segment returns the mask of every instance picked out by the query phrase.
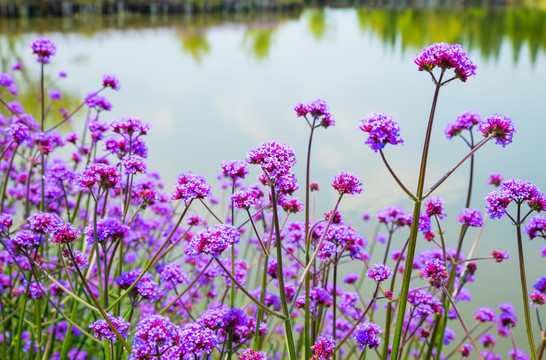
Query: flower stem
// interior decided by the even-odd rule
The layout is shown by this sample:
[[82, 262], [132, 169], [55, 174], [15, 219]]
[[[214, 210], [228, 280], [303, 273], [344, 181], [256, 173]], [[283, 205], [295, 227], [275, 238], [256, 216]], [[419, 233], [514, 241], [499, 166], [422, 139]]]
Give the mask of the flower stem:
[[393, 341], [391, 357], [392, 360], [398, 360], [404, 322], [404, 318], [411, 277], [414, 257], [417, 239], [418, 229], [418, 221], [420, 214], [421, 205], [423, 198], [423, 192], [425, 179], [428, 154], [435, 112], [442, 78], [444, 74], [443, 69], [439, 79], [436, 83], [436, 87], [431, 107], [424, 143], [422, 155], [415, 203], [414, 207], [413, 218], [408, 246], [408, 251], [405, 266], [406, 270], [404, 274], [398, 310], [398, 314]]
[[518, 204], [518, 222], [516, 225], [519, 261], [521, 285], [523, 303], [525, 320], [526, 324], [526, 330], [528, 338], [530, 348], [531, 352], [531, 359], [536, 360], [537, 358], [535, 351], [534, 339], [533, 335], [531, 319], [530, 314], [526, 277], [524, 257], [522, 241], [521, 226], [519, 222], [520, 212], [520, 207]]

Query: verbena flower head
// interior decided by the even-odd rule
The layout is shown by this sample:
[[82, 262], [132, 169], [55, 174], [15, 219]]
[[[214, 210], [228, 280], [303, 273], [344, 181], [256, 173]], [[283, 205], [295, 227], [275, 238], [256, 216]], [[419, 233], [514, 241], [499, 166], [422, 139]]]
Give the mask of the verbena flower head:
[[105, 87], [109, 87], [116, 91], [120, 89], [119, 79], [114, 75], [109, 74], [105, 74], [102, 78], [102, 86]]
[[495, 262], [497, 262], [499, 263], [510, 258], [510, 256], [508, 251], [507, 249], [504, 253], [498, 250], [493, 250], [492, 255], [495, 260]]
[[321, 118], [321, 123], [319, 124], [325, 128], [335, 125], [335, 120], [332, 118], [327, 105], [326, 102], [320, 99], [316, 99], [306, 104], [300, 103], [294, 107], [294, 111], [296, 111], [298, 117], [305, 116], [309, 114], [315, 119]]
[[138, 322], [133, 344], [132, 353], [128, 358], [132, 360], [144, 360], [156, 354], [158, 350], [162, 354], [171, 349], [177, 348], [180, 344], [181, 336], [181, 332], [180, 328], [171, 323], [167, 317], [157, 315], [153, 315], [144, 318]]
[[486, 198], [487, 202], [489, 203], [486, 208], [491, 218], [501, 218], [506, 212], [507, 207], [513, 202], [520, 204], [526, 201], [531, 209], [539, 212], [546, 210], [546, 198], [539, 188], [529, 181], [517, 179], [511, 179], [502, 183], [498, 190], [490, 193]]
[[509, 350], [507, 354], [512, 360], [529, 360], [530, 358], [530, 356], [525, 353], [522, 349], [518, 348], [513, 348]]
[[408, 302], [414, 306], [414, 311], [417, 316], [426, 316], [439, 313], [444, 308], [440, 299], [434, 297], [429, 291], [422, 289], [414, 290], [416, 289], [411, 289], [408, 293]]
[[542, 293], [545, 293], [546, 295], [546, 276], [539, 278], [535, 284], [533, 286], [534, 289]]
[[145, 159], [140, 156], [133, 154], [132, 155], [124, 157], [122, 160], [122, 164], [125, 170], [126, 175], [127, 174], [146, 173], [147, 169], [147, 165], [145, 161]]
[[311, 348], [313, 354], [311, 360], [330, 360], [333, 354], [336, 344], [335, 340], [330, 334], [322, 333], [317, 339], [315, 343]]
[[439, 219], [443, 219], [446, 215], [444, 211], [443, 206], [444, 201], [442, 198], [438, 197], [429, 197], [425, 203], [427, 216], [431, 217], [435, 215], [437, 215]]
[[18, 88], [13, 78], [10, 74], [6, 73], [0, 73], [0, 86], [2, 86], [6, 87], [11, 94], [15, 96], [19, 95], [18, 94]]
[[62, 224], [62, 220], [57, 214], [53, 213], [47, 213], [39, 211], [31, 215], [27, 218], [30, 230], [40, 234], [50, 233], [54, 231], [58, 226]]
[[20, 230], [15, 233], [11, 239], [12, 243], [14, 246], [16, 251], [20, 249], [24, 249], [28, 250], [35, 246], [40, 245], [40, 237], [33, 232], [29, 230]]
[[189, 323], [182, 326], [180, 337], [180, 347], [183, 353], [193, 355], [193, 359], [200, 357], [205, 353], [208, 354], [212, 352], [218, 343], [218, 339], [213, 330], [212, 330], [197, 323]]
[[226, 248], [239, 242], [241, 233], [234, 226], [227, 224], [218, 224], [204, 229], [192, 238], [186, 250], [187, 254], [194, 257], [202, 253], [218, 257]]
[[489, 179], [488, 185], [492, 185], [496, 187], [499, 187], [504, 180], [504, 178], [501, 174], [493, 173], [495, 174], [490, 174]]
[[434, 68], [438, 67], [443, 70], [450, 69], [454, 69], [455, 74], [461, 81], [466, 82], [467, 78], [475, 75], [476, 67], [468, 57], [467, 53], [462, 48], [459, 44], [440, 43], [436, 43], [425, 48], [415, 57], [414, 61], [419, 67], [419, 71], [425, 70], [431, 72]]
[[175, 185], [175, 193], [170, 197], [174, 200], [183, 199], [187, 203], [192, 200], [197, 199], [203, 199], [211, 196], [211, 188], [209, 184], [207, 184], [204, 178], [198, 175], [193, 174], [189, 172], [184, 173], [180, 174]]
[[109, 124], [114, 132], [120, 134], [127, 134], [130, 138], [134, 138], [142, 135], [146, 135], [150, 129], [150, 125], [146, 122], [138, 118], [123, 118], [118, 120], [114, 120]]
[[358, 345], [360, 350], [364, 350], [368, 345], [368, 349], [377, 348], [381, 342], [381, 339], [377, 335], [383, 332], [379, 325], [369, 322], [363, 322], [358, 324], [355, 330], [354, 336]]
[[429, 281], [430, 284], [439, 288], [441, 285], [448, 276], [445, 266], [441, 260], [437, 258], [433, 258], [433, 259], [426, 262], [422, 268], [422, 278], [430, 278]]
[[340, 195], [347, 194], [358, 194], [362, 192], [362, 183], [358, 179], [355, 174], [347, 172], [342, 172], [337, 176], [333, 178], [332, 187], [338, 191]]
[[464, 225], [476, 227], [480, 227], [483, 226], [483, 217], [480, 211], [474, 208], [466, 208], [462, 210], [461, 211], [458, 216], [457, 221]]
[[237, 208], [244, 209], [248, 209], [252, 206], [260, 203], [259, 197], [260, 195], [260, 191], [254, 188], [249, 188], [241, 190], [235, 192], [231, 195], [231, 199], [234, 204]]
[[383, 264], [377, 263], [379, 264], [374, 264], [367, 272], [367, 276], [373, 279], [377, 282], [380, 282], [386, 280], [390, 277], [394, 275], [393, 271], [387, 266]]
[[479, 125], [479, 131], [482, 132], [483, 136], [486, 137], [490, 136], [492, 133], [495, 140], [496, 144], [501, 145], [504, 147], [509, 144], [512, 143], [512, 139], [515, 132], [514, 126], [512, 120], [508, 117], [503, 115], [495, 114], [493, 116], [487, 119]]
[[254, 350], [250, 348], [246, 348], [241, 350], [237, 353], [239, 360], [267, 360], [267, 354], [263, 352], [258, 350]]
[[248, 167], [246, 163], [240, 160], [227, 160], [220, 163], [220, 165], [223, 171], [224, 176], [229, 177], [233, 180], [242, 179], [248, 174]]
[[473, 126], [481, 123], [481, 117], [477, 113], [469, 111], [465, 111], [459, 115], [455, 120], [448, 124], [445, 130], [446, 138], [451, 139], [458, 135], [465, 130], [471, 130]]
[[90, 163], [87, 167], [83, 172], [78, 174], [76, 180], [76, 184], [83, 190], [92, 188], [96, 184], [103, 189], [108, 189], [113, 188], [120, 182], [121, 178], [119, 173], [117, 167], [99, 163]]
[[48, 38], [44, 37], [37, 37], [31, 45], [32, 53], [37, 55], [37, 61], [45, 64], [49, 63], [51, 56], [55, 55], [56, 51], [56, 47], [54, 43]]
[[524, 228], [524, 232], [529, 235], [531, 240], [535, 238], [535, 237], [539, 237], [546, 238], [546, 217], [540, 215], [536, 215], [529, 220]]
[[388, 224], [391, 223], [395, 224], [398, 226], [403, 226], [411, 224], [411, 214], [408, 214], [402, 207], [398, 206], [389, 206], [383, 209], [378, 212], [377, 217], [380, 223]]
[[49, 240], [54, 243], [60, 244], [65, 243], [70, 243], [78, 237], [80, 233], [78, 229], [73, 225], [69, 223], [64, 224], [60, 225], [54, 230], [50, 239]]
[[86, 106], [89, 108], [93, 108], [98, 111], [109, 111], [113, 108], [109, 100], [105, 97], [101, 95], [99, 95], [95, 93], [89, 93], [85, 98]]
[[376, 152], [384, 148], [386, 144], [390, 144], [394, 145], [404, 143], [400, 136], [400, 126], [392, 118], [392, 117], [383, 113], [375, 114], [377, 113], [373, 113], [360, 120], [360, 129], [365, 132], [369, 133], [368, 139], [365, 142], [370, 148]]
[[275, 185], [278, 179], [289, 173], [290, 168], [294, 166], [296, 162], [294, 151], [287, 145], [272, 141], [272, 142], [263, 143], [260, 145], [251, 149], [247, 154], [246, 161], [250, 164], [255, 164], [260, 166], [269, 180], [273, 183], [269, 185]]
[[482, 322], [495, 322], [496, 320], [496, 314], [494, 310], [488, 307], [480, 307], [479, 309], [474, 312], [474, 318], [479, 321]]
[[[94, 332], [94, 336], [102, 340], [107, 339], [115, 341], [118, 339], [115, 333], [110, 327], [106, 320], [100, 319], [89, 325], [89, 326]], [[109, 319], [120, 334], [124, 338], [128, 337], [130, 327], [130, 323], [124, 320], [122, 316], [117, 317], [119, 318], [114, 317], [111, 313], [106, 313]]]

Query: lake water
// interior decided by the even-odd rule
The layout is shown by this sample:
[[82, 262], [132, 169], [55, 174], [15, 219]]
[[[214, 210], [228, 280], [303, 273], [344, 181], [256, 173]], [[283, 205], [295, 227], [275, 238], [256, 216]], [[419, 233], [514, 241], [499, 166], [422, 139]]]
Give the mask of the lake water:
[[[122, 85], [121, 91], [105, 93], [113, 105], [112, 112], [100, 116], [104, 120], [123, 117], [139, 117], [151, 123], [152, 130], [148, 138], [150, 168], [161, 172], [167, 189], [171, 189], [178, 173], [190, 170], [213, 182], [223, 159], [243, 159], [250, 148], [268, 140], [277, 140], [293, 147], [299, 160], [296, 170], [299, 179], [303, 182], [306, 146], [309, 131], [303, 119], [297, 118], [292, 108], [299, 102], [306, 102], [318, 97], [327, 102], [336, 121], [336, 127], [315, 132], [311, 178], [321, 184], [318, 209], [322, 212], [329, 210], [337, 195], [328, 187], [332, 177], [342, 171], [355, 172], [364, 184], [364, 194], [343, 200], [341, 209], [358, 230], [367, 235], [373, 232], [373, 226], [359, 221], [363, 212], [374, 214], [386, 205], [399, 204], [410, 210], [410, 203], [386, 171], [379, 156], [364, 145], [365, 135], [357, 130], [359, 119], [372, 112], [386, 112], [400, 123], [404, 145], [386, 149], [386, 155], [394, 169], [411, 190], [415, 188], [422, 144], [434, 87], [427, 74], [418, 72], [412, 58], [422, 48], [436, 41], [460, 43], [478, 67], [477, 75], [466, 82], [453, 82], [441, 90], [429, 159], [428, 184], [432, 184], [467, 151], [461, 139], [447, 140], [444, 135], [445, 126], [464, 110], [473, 110], [485, 118], [497, 112], [513, 118], [517, 132], [513, 143], [505, 148], [490, 143], [477, 154], [472, 206], [484, 210], [488, 175], [497, 171], [507, 178], [527, 179], [546, 190], [545, 142], [546, 126], [546, 11], [535, 9], [487, 9], [483, 8], [423, 9], [319, 8], [291, 14], [230, 15], [185, 17], [161, 16], [125, 16], [106, 18], [83, 17], [71, 19], [0, 20], [0, 53], [4, 70], [16, 60], [23, 62], [30, 76], [36, 76], [39, 70], [30, 53], [29, 44], [36, 35], [47, 35], [57, 44], [58, 52], [46, 69], [50, 75], [65, 70], [69, 76], [56, 84], [75, 105], [86, 93], [98, 89], [103, 73], [118, 74]], [[489, 256], [492, 249], [509, 250], [513, 258], [503, 264], [479, 263], [478, 283], [468, 286], [474, 297], [472, 304], [462, 304], [469, 323], [473, 323], [470, 313], [479, 306], [491, 306], [511, 300], [520, 312], [521, 323], [516, 330], [519, 346], [526, 349], [517, 264], [515, 231], [505, 219], [489, 221], [475, 255]], [[457, 230], [456, 216], [464, 203], [469, 167], [463, 166], [436, 193], [449, 203], [445, 223], [449, 244], [455, 246]], [[538, 254], [544, 240], [537, 239], [532, 242], [525, 240], [529, 285], [545, 274], [545, 259]], [[467, 252], [476, 233], [471, 233], [463, 250]], [[401, 248], [404, 238], [395, 239], [394, 248]], [[83, 123], [75, 121], [73, 126], [79, 130]]]

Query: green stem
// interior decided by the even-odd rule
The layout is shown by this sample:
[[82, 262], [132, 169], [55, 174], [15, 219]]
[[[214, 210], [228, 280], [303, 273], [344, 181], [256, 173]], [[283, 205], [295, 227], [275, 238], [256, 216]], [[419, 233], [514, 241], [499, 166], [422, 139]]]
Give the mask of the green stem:
[[[310, 200], [310, 163], [312, 144], [313, 135], [315, 127], [313, 122], [311, 128], [308, 145], [306, 165], [306, 175], [305, 198], [305, 237], [306, 241], [305, 248], [305, 254], [306, 266], [310, 263], [310, 241], [311, 237], [309, 236]], [[311, 347], [310, 324], [310, 305], [309, 301], [310, 287], [310, 280], [308, 274], [305, 278], [305, 296], [306, 302], [304, 312], [304, 339], [305, 359], [311, 359]]]
[[10, 160], [9, 166], [6, 172], [6, 174], [3, 185], [2, 186], [2, 192], [0, 202], [0, 213], [4, 211], [4, 205], [6, 193], [7, 185], [9, 180], [9, 176], [13, 163], [19, 144], [17, 144], [17, 145], [13, 151], [13, 153]]
[[437, 102], [441, 85], [441, 81], [445, 71], [443, 69], [439, 79], [436, 83], [436, 87], [431, 107], [423, 148], [417, 189], [411, 229], [407, 256], [405, 266], [406, 270], [404, 274], [398, 311], [398, 315], [395, 330], [392, 348], [391, 359], [398, 360], [399, 356], [399, 349], [401, 342], [405, 311], [406, 310], [407, 300], [410, 284], [414, 257], [417, 240], [418, 228], [418, 219], [419, 219], [425, 180], [428, 155], [432, 130]]
[[530, 348], [531, 352], [531, 356], [532, 360], [536, 360], [537, 358], [535, 350], [534, 340], [531, 320], [529, 304], [527, 287], [525, 266], [523, 249], [521, 228], [520, 219], [520, 204], [518, 204], [518, 222], [516, 225], [517, 236], [518, 250], [519, 262], [522, 296], [523, 303], [524, 309], [524, 313], [526, 325], [526, 330]]
[[280, 229], [277, 208], [277, 201], [275, 191], [275, 187], [271, 185], [271, 191], [273, 214], [273, 221], [275, 229], [275, 235], [277, 254], [277, 269], [279, 289], [283, 313], [285, 317], [284, 321], [285, 323], [285, 331], [286, 333], [285, 338], [289, 353], [289, 360], [296, 360], [296, 354], [292, 331], [291, 318], [288, 307], [284, 285], [283, 266], [283, 256], [282, 251]]

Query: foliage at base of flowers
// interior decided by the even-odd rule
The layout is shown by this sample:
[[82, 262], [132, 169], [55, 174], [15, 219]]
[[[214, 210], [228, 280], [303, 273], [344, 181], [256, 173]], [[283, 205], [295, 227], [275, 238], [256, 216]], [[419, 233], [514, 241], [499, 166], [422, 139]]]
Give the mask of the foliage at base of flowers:
[[[400, 126], [385, 113], [372, 113], [361, 120], [359, 129], [368, 134], [364, 143], [380, 156], [399, 186], [416, 203], [413, 212], [388, 204], [376, 214], [377, 225], [364, 213], [364, 226], [377, 233], [369, 240], [343, 219], [343, 199], [351, 195], [365, 197], [366, 187], [356, 175], [345, 171], [332, 177], [331, 190], [338, 199], [322, 217], [310, 212], [316, 206], [310, 192], [320, 191], [319, 184], [311, 182], [308, 166], [301, 182], [293, 172], [297, 157], [289, 145], [270, 140], [249, 150], [243, 160], [227, 160], [219, 164], [219, 186], [212, 186], [204, 178], [185, 169], [173, 186], [164, 186], [159, 174], [148, 169], [146, 138], [151, 126], [139, 118], [107, 119], [112, 106], [104, 93], [121, 90], [117, 76], [105, 74], [98, 88], [84, 97], [73, 111], [56, 107], [62, 95], [46, 77], [47, 65], [53, 61], [57, 47], [50, 39], [39, 37], [30, 45], [41, 70], [36, 99], [42, 110], [30, 115], [17, 100], [19, 81], [27, 81], [19, 62], [10, 73], [0, 73], [0, 178], [0, 359], [232, 359], [248, 360], [361, 358], [371, 352], [370, 358], [439, 359], [474, 357], [485, 359], [503, 358], [494, 350], [498, 337], [514, 344], [507, 356], [512, 359], [540, 359], [545, 353], [545, 330], [538, 336], [531, 331], [546, 301], [546, 276], [539, 278], [527, 292], [522, 237], [546, 239], [546, 218], [537, 213], [546, 210], [546, 197], [537, 186], [526, 180], [505, 180], [497, 173], [489, 181], [496, 189], [487, 195], [486, 217], [479, 209], [470, 207], [471, 180], [466, 205], [455, 219], [462, 226], [459, 234], [446, 233], [442, 228], [450, 219], [444, 208], [444, 199], [431, 195], [456, 169], [491, 139], [503, 147], [511, 144], [515, 131], [511, 118], [497, 114], [485, 120], [472, 111], [460, 114], [444, 131], [448, 139], [463, 138], [470, 152], [428, 190], [424, 189], [430, 131], [426, 136], [417, 192], [408, 191], [384, 156], [388, 147], [403, 143]], [[502, 303], [476, 309], [472, 314], [460, 314], [457, 304], [473, 299], [466, 285], [479, 280], [479, 263], [485, 261], [501, 263], [510, 259], [508, 252], [493, 248], [487, 254], [475, 254], [467, 239], [484, 227], [487, 219], [508, 218], [515, 225], [525, 318], [522, 325], [512, 304]], [[437, 43], [423, 50], [415, 59], [419, 71], [429, 72], [436, 87], [429, 124], [431, 129], [440, 86], [457, 79], [466, 82], [477, 69], [460, 45]], [[309, 142], [317, 129], [335, 126], [333, 115], [323, 99], [295, 105], [295, 117], [304, 118], [310, 129]], [[526, 326], [529, 343], [515, 345], [512, 330], [515, 326]], [[425, 250], [414, 252], [417, 239], [430, 244]], [[529, 305], [536, 309], [536, 319], [530, 319]], [[477, 131], [484, 138], [475, 144], [473, 134]], [[259, 173], [255, 181], [247, 179], [252, 170]], [[341, 277], [349, 268], [362, 271]], [[57, 156], [71, 152], [69, 159]], [[457, 338], [455, 330], [466, 335]], [[294, 195], [299, 191], [304, 202]]]

